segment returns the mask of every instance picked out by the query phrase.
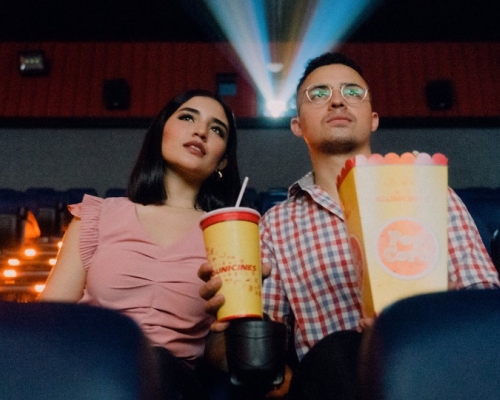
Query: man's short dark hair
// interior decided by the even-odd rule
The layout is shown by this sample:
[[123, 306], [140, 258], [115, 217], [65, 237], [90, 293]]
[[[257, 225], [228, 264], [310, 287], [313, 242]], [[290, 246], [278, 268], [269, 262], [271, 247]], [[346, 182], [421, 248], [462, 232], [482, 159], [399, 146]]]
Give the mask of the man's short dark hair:
[[358, 74], [362, 76], [362, 72], [360, 67], [351, 59], [344, 55], [340, 53], [336, 52], [335, 53], [327, 52], [315, 58], [309, 60], [302, 76], [300, 79], [296, 88], [296, 93], [298, 94], [300, 88], [303, 83], [308, 76], [315, 70], [320, 67], [329, 65], [334, 64], [340, 64], [345, 65], [355, 70]]

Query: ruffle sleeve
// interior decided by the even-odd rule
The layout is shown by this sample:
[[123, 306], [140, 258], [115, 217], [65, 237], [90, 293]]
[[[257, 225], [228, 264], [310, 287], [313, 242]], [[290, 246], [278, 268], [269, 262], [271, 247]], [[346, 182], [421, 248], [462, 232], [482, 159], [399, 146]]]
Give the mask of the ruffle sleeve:
[[71, 214], [81, 219], [80, 232], [80, 242], [79, 247], [81, 260], [86, 271], [88, 269], [91, 263], [98, 244], [99, 226], [100, 216], [104, 199], [89, 195], [84, 195], [82, 202], [80, 203], [68, 206], [68, 208]]

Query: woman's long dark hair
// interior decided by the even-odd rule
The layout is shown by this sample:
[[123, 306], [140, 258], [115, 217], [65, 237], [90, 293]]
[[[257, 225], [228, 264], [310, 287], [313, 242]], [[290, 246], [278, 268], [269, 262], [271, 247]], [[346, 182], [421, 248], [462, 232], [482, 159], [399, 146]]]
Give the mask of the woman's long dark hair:
[[240, 181], [236, 151], [237, 143], [235, 119], [231, 110], [220, 97], [208, 91], [200, 89], [196, 89], [181, 93], [170, 101], [165, 106], [153, 120], [145, 136], [138, 158], [130, 176], [127, 189], [128, 197], [133, 202], [145, 205], [152, 204], [163, 204], [167, 198], [164, 182], [164, 177], [167, 166], [162, 154], [163, 129], [166, 122], [181, 106], [193, 97], [206, 97], [214, 99], [222, 106], [228, 121], [228, 139], [225, 152], [223, 157], [227, 159], [227, 165], [222, 171], [223, 176], [219, 179], [218, 174], [213, 174], [203, 182], [195, 202], [205, 211], [210, 211], [218, 208], [235, 205], [240, 188]]

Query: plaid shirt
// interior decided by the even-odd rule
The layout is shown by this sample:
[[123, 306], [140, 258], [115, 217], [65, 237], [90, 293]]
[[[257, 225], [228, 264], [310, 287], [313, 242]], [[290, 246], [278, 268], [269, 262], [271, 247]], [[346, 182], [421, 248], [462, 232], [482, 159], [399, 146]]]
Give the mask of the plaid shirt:
[[[271, 276], [265, 280], [263, 289], [264, 309], [272, 319], [287, 323], [291, 312], [295, 320], [295, 346], [300, 359], [318, 340], [335, 331], [354, 329], [358, 326], [361, 315], [360, 298], [355, 269], [350, 251], [347, 232], [341, 207], [333, 201], [329, 195], [313, 182], [313, 176], [311, 172], [289, 188], [287, 201], [272, 207], [261, 219], [262, 261], [272, 264]], [[496, 271], [485, 249], [473, 220], [458, 196], [449, 188], [448, 205], [448, 253], [449, 289], [456, 289], [470, 286], [479, 287], [490, 287], [499, 285]]]

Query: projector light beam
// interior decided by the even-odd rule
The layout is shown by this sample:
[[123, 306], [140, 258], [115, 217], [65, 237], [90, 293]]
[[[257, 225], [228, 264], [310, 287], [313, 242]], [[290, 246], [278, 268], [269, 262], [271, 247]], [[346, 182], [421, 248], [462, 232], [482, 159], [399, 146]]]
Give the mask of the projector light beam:
[[[286, 113], [286, 106], [295, 95], [295, 87], [308, 60], [333, 49], [353, 30], [361, 17], [367, 13], [369, 6], [373, 9], [381, 0], [310, 0], [268, 0], [267, 14], [265, 0], [204, 0], [230, 42], [264, 100], [271, 108], [267, 113], [275, 118]], [[286, 42], [270, 43], [269, 32], [273, 32], [273, 37], [287, 37]], [[286, 28], [286, 32], [277, 32], [278, 28]], [[282, 65], [281, 69], [277, 69], [277, 65]]]
[[265, 98], [272, 98], [274, 91], [270, 74], [266, 67], [271, 61], [268, 44], [268, 35], [264, 5], [263, 0], [226, 1], [216, 0], [205, 0], [207, 5], [220, 25], [248, 72], [258, 89]]

